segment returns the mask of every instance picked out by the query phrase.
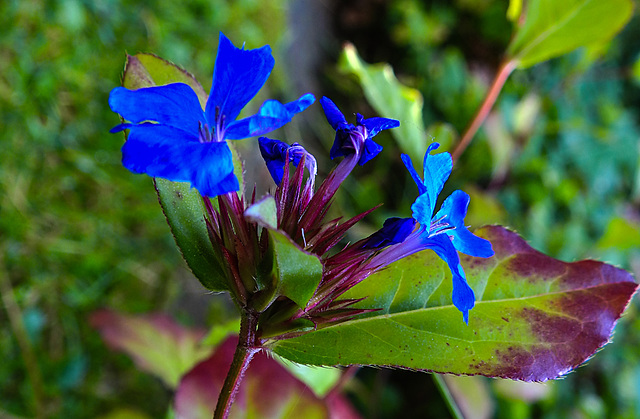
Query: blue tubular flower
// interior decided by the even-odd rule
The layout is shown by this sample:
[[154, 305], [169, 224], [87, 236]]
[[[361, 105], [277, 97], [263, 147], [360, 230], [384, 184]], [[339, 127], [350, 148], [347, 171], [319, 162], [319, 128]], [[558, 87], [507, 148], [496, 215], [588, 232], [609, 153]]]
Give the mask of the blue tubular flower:
[[[267, 138], [268, 137], [259, 137], [259, 145], [261, 154], [273, 179], [278, 186], [281, 182], [284, 175], [284, 170], [285, 164], [292, 162], [297, 167], [304, 155], [305, 157], [305, 165], [308, 170], [312, 185], [317, 173], [317, 164], [315, 158], [303, 148], [300, 144], [296, 143], [289, 145], [281, 141]], [[287, 152], [288, 154], [288, 162], [287, 159]]]
[[[428, 148], [424, 161], [424, 179], [420, 178], [408, 155], [402, 155], [402, 160], [418, 187], [420, 194], [412, 205], [413, 219], [420, 223], [420, 228], [407, 236], [399, 245], [386, 248], [372, 259], [377, 266], [385, 266], [406, 256], [428, 248], [434, 250], [448, 265], [453, 277], [452, 302], [462, 312], [464, 321], [468, 324], [468, 313], [475, 303], [474, 293], [467, 283], [465, 274], [459, 260], [458, 251], [476, 257], [489, 257], [494, 255], [490, 242], [474, 235], [463, 224], [470, 198], [465, 192], [458, 190], [452, 193], [443, 203], [440, 210], [433, 216], [437, 199], [452, 170], [452, 160], [449, 152], [432, 155], [429, 153], [438, 148], [439, 144], [433, 143]], [[371, 237], [380, 235], [377, 240], [381, 247], [396, 243], [399, 237], [392, 230], [386, 229], [386, 221], [385, 226]], [[383, 241], [381, 237], [386, 237], [388, 241]]]
[[392, 217], [384, 221], [383, 228], [366, 238], [361, 248], [367, 249], [380, 248], [401, 243], [408, 237], [415, 228], [416, 222], [413, 218], [405, 218]]
[[109, 99], [110, 108], [128, 121], [113, 128], [111, 133], [129, 129], [129, 136], [122, 149], [124, 166], [135, 173], [145, 173], [153, 177], [161, 177], [173, 181], [190, 182], [202, 195], [212, 197], [239, 189], [239, 184], [233, 172], [233, 164], [231, 152], [225, 141], [246, 138], [264, 134], [288, 123], [294, 115], [302, 111], [315, 101], [313, 95], [307, 94], [292, 102], [284, 104], [274, 100], [265, 101], [257, 114], [240, 120], [236, 120], [242, 109], [257, 93], [265, 83], [274, 65], [274, 60], [269, 46], [251, 50], [237, 48], [221, 33], [210, 95], [203, 111], [195, 93], [190, 86], [180, 83], [131, 90], [119, 87], [112, 90]]
[[336, 130], [336, 134], [334, 142], [330, 152], [330, 158], [333, 159], [340, 156], [347, 156], [355, 153], [360, 155], [358, 162], [359, 165], [363, 165], [382, 151], [382, 147], [371, 139], [381, 131], [399, 126], [399, 121], [392, 119], [376, 117], [372, 118], [364, 119], [360, 113], [356, 114], [356, 126], [347, 122], [344, 116], [333, 102], [328, 97], [323, 97], [320, 101], [328, 121], [332, 127]]

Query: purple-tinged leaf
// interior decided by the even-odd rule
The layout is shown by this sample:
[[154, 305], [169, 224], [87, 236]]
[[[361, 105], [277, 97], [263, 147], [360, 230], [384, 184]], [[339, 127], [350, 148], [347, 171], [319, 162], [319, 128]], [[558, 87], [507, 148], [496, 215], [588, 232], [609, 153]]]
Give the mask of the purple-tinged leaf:
[[[230, 418], [241, 418], [252, 417], [269, 419], [270, 418], [357, 418], [344, 398], [338, 395], [326, 401], [316, 397], [311, 389], [291, 375], [283, 366], [263, 353], [259, 353], [252, 360], [241, 384], [234, 403], [231, 408]], [[177, 419], [192, 419], [209, 418], [213, 413], [221, 387], [232, 360], [238, 338], [231, 337], [220, 345], [213, 355], [197, 365], [184, 376], [177, 389], [174, 406]]]
[[295, 362], [317, 365], [370, 365], [399, 367], [447, 373], [490, 376], [530, 381], [543, 381], [560, 377], [583, 363], [610, 340], [615, 325], [638, 287], [629, 273], [609, 265], [591, 260], [567, 263], [552, 258], [534, 250], [518, 235], [498, 226], [476, 230], [477, 235], [491, 241], [496, 255], [485, 259], [461, 255], [461, 262], [477, 298], [476, 306], [469, 312], [469, 326], [464, 325], [459, 313], [451, 303], [451, 275], [445, 264], [429, 249], [394, 263], [387, 269], [373, 275], [345, 294], [345, 298], [367, 298], [354, 307], [382, 309], [352, 320], [286, 340], [271, 342], [270, 347], [276, 353]]
[[171, 388], [175, 388], [183, 374], [211, 353], [211, 346], [201, 346], [200, 342], [206, 332], [202, 330], [188, 329], [176, 323], [170, 318], [162, 314], [154, 314], [139, 316], [127, 316], [108, 310], [102, 310], [93, 313], [90, 319], [91, 325], [101, 333], [103, 339], [110, 347], [123, 352], [132, 357], [138, 367], [159, 377]]

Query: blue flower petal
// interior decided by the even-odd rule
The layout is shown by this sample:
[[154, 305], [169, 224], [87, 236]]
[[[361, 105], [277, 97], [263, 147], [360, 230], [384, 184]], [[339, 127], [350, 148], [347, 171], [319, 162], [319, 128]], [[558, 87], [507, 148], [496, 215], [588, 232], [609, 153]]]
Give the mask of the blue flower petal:
[[334, 130], [342, 129], [345, 125], [349, 125], [341, 111], [338, 108], [333, 101], [326, 97], [321, 97], [320, 102], [328, 122], [332, 126]]
[[[423, 181], [418, 174], [413, 165], [410, 157], [405, 154], [401, 154], [401, 158], [405, 166], [411, 175], [419, 190], [420, 195], [428, 191], [425, 186]], [[432, 209], [433, 212], [433, 206]]]
[[475, 295], [473, 291], [466, 281], [463, 276], [454, 275], [452, 280], [453, 282], [452, 301], [458, 310], [462, 312], [464, 322], [468, 325], [469, 317], [469, 311], [475, 306]]
[[223, 125], [235, 120], [244, 106], [252, 99], [263, 86], [273, 69], [275, 62], [271, 54], [271, 49], [268, 45], [257, 49], [247, 50], [236, 48], [224, 34], [220, 33], [218, 51], [213, 76], [211, 92], [205, 110], [208, 120], [213, 124], [218, 114], [224, 117]]
[[433, 213], [434, 208], [431, 206], [432, 200], [430, 197], [428, 192], [425, 192], [417, 197], [411, 207], [412, 211], [412, 217], [416, 220], [428, 231], [430, 230]]
[[151, 121], [177, 128], [197, 136], [199, 132], [199, 123], [206, 123], [205, 117], [196, 94], [191, 87], [183, 83], [175, 83], [171, 84], [131, 90], [121, 87], [114, 88], [111, 92], [109, 98], [110, 109], [132, 123], [139, 123], [147, 121]]
[[188, 182], [203, 195], [212, 197], [239, 189], [239, 184], [233, 173], [233, 165], [232, 156], [226, 142], [212, 142], [200, 143], [197, 137], [172, 127], [156, 124], [141, 124], [131, 126], [128, 138], [122, 148], [123, 157], [122, 162], [125, 167], [135, 173], [144, 173], [153, 177], [159, 177], [178, 182]]
[[441, 191], [444, 184], [451, 174], [452, 168], [452, 162], [451, 155], [447, 152], [432, 155], [430, 152], [437, 149], [440, 145], [437, 143], [432, 143], [429, 146], [424, 159], [424, 185], [428, 192], [431, 200], [431, 207], [435, 209], [437, 198]]
[[374, 118], [363, 119], [360, 123], [366, 127], [367, 129], [368, 138], [371, 138], [377, 135], [381, 131], [397, 127], [401, 124], [398, 120], [379, 117], [372, 117]]
[[378, 155], [382, 150], [384, 148], [372, 140], [366, 139], [364, 145], [364, 149], [358, 163], [361, 166]]
[[303, 95], [298, 99], [294, 101], [287, 103], [285, 106], [290, 114], [294, 115], [303, 111], [315, 102], [315, 97], [312, 93], [308, 93]]
[[453, 286], [452, 297], [452, 301], [458, 310], [462, 312], [464, 321], [468, 324], [468, 311], [473, 308], [475, 304], [475, 296], [473, 291], [467, 283], [464, 271], [460, 263], [459, 256], [450, 239], [445, 233], [439, 235], [425, 238], [424, 243], [427, 247], [435, 251], [447, 264], [452, 274], [452, 282]]
[[241, 139], [261, 135], [279, 128], [288, 123], [298, 113], [303, 111], [315, 101], [315, 97], [311, 94], [306, 94], [296, 100], [283, 105], [278, 100], [271, 100], [265, 101], [256, 115], [232, 122], [228, 124], [225, 133], [225, 139]]
[[286, 155], [287, 151], [290, 147], [289, 145], [281, 141], [267, 138], [268, 137], [260, 137], [258, 141], [261, 154], [273, 179], [278, 186], [281, 182], [284, 175], [284, 167], [286, 163]]
[[455, 227], [455, 229], [446, 232], [453, 239], [452, 243], [457, 250], [468, 255], [478, 257], [490, 257], [495, 254], [489, 241], [476, 236], [469, 231], [464, 224], [464, 219], [466, 215], [470, 198], [468, 194], [460, 190], [456, 190], [445, 200], [435, 217], [437, 219], [444, 216], [447, 223]]
[[415, 227], [416, 221], [412, 218], [403, 218], [393, 217], [386, 220], [385, 221], [382, 228], [367, 238], [362, 247], [367, 249], [376, 248], [380, 248], [401, 243], [411, 234]]

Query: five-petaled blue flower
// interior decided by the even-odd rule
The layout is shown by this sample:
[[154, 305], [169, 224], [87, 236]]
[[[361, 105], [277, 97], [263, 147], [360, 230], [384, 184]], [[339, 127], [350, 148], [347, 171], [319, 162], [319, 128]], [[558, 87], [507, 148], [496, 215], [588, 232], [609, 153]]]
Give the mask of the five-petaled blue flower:
[[363, 165], [381, 152], [382, 147], [371, 139], [381, 131], [397, 127], [400, 125], [399, 121], [392, 119], [376, 117], [364, 119], [362, 115], [358, 113], [356, 115], [356, 126], [347, 122], [344, 116], [333, 102], [328, 97], [323, 97], [320, 101], [328, 121], [332, 127], [336, 130], [336, 134], [334, 142], [330, 152], [330, 158], [333, 159], [340, 156], [347, 156], [355, 153], [360, 155], [358, 162], [359, 165]]
[[[413, 218], [392, 218], [387, 221], [382, 229], [375, 233], [366, 240], [363, 247], [368, 248], [390, 246], [374, 258], [377, 264], [387, 264], [421, 250], [432, 249], [447, 263], [452, 274], [453, 282], [452, 302], [462, 312], [464, 321], [468, 323], [469, 310], [475, 305], [475, 294], [468, 284], [457, 251], [476, 257], [489, 257], [494, 255], [490, 242], [474, 235], [465, 227], [464, 222], [469, 202], [469, 195], [460, 190], [454, 191], [443, 203], [439, 211], [434, 215], [437, 198], [452, 170], [452, 161], [450, 153], [429, 154], [439, 147], [439, 143], [432, 143], [425, 154], [424, 163], [424, 179], [420, 178], [408, 155], [402, 155], [403, 161], [418, 187], [420, 194], [412, 205]], [[421, 225], [414, 231], [416, 221]]]
[[242, 109], [257, 93], [265, 83], [274, 65], [269, 45], [253, 50], [238, 49], [221, 33], [210, 94], [203, 110], [193, 89], [183, 82], [131, 90], [119, 87], [112, 90], [109, 99], [110, 108], [128, 121], [113, 128], [110, 132], [118, 132], [129, 128], [129, 136], [122, 149], [124, 166], [133, 172], [180, 182], [190, 182], [202, 195], [212, 197], [239, 189], [239, 184], [233, 172], [233, 164], [231, 152], [225, 140], [241, 139], [265, 134], [288, 123], [294, 115], [306, 109], [316, 99], [310, 94], [304, 95], [297, 100], [286, 104], [273, 100], [266, 101], [256, 115], [236, 120]]

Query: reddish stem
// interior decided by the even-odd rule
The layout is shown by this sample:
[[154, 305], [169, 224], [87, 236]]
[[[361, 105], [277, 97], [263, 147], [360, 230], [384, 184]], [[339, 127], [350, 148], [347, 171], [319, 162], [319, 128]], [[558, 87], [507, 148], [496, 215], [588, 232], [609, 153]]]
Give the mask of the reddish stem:
[[469, 144], [480, 127], [487, 117], [506, 81], [516, 67], [516, 63], [512, 59], [503, 63], [500, 67], [482, 104], [464, 133], [452, 154], [453, 161], [456, 162], [457, 160]]
[[247, 369], [254, 355], [259, 352], [261, 348], [257, 345], [256, 336], [256, 332], [258, 321], [258, 313], [245, 308], [242, 312], [241, 324], [238, 344], [228, 373], [220, 393], [213, 417], [215, 419], [224, 419], [228, 418], [229, 414], [240, 384]]

